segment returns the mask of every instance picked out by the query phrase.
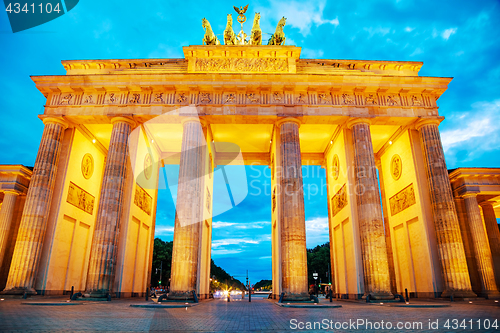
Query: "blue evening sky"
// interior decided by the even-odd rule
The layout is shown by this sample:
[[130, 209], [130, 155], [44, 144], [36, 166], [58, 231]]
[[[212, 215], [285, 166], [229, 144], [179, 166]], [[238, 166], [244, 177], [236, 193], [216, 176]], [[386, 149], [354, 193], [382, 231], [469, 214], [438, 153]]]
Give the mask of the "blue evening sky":
[[[386, 0], [368, 1], [260, 1], [250, 2], [245, 29], [249, 34], [254, 12], [260, 12], [262, 32], [273, 33], [280, 17], [288, 17], [285, 30], [287, 44], [302, 47], [302, 58], [424, 61], [420, 76], [455, 77], [439, 101], [440, 113], [446, 117], [441, 127], [448, 167], [471, 166], [500, 167], [500, 61], [500, 2], [491, 0], [471, 1]], [[183, 57], [182, 46], [201, 44], [203, 33], [201, 18], [207, 18], [217, 34], [222, 34], [226, 24], [226, 14], [233, 13], [235, 32], [240, 30], [233, 7], [248, 3], [192, 1], [108, 1], [82, 0], [73, 10], [55, 20], [38, 27], [15, 34], [11, 32], [6, 13], [0, 13], [0, 90], [2, 94], [0, 101], [0, 164], [21, 164], [33, 166], [44, 125], [36, 116], [43, 112], [44, 98], [30, 79], [30, 75], [64, 75], [65, 71], [59, 61], [76, 59], [177, 58]], [[248, 268], [253, 282], [271, 277], [270, 211], [271, 203], [264, 167], [225, 167], [228, 178], [235, 180], [246, 172], [249, 195], [235, 207], [214, 218], [212, 258], [232, 275], [244, 275]], [[304, 178], [306, 203], [307, 240], [308, 248], [328, 241], [326, 210], [326, 196], [321, 190], [324, 179], [324, 170], [313, 167], [303, 170], [310, 174]], [[160, 190], [156, 234], [164, 240], [172, 240], [176, 190]], [[215, 176], [214, 209], [225, 210], [229, 202], [223, 178], [219, 169]], [[176, 179], [178, 167], [166, 167], [167, 180]]]

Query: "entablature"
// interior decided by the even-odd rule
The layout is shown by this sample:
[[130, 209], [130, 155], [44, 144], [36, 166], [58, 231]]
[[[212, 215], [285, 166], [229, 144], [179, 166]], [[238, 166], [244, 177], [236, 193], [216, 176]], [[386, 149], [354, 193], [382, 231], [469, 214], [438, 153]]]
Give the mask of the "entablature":
[[120, 76], [116, 75], [64, 76], [37, 76], [33, 77], [38, 89], [47, 97], [47, 106], [54, 107], [97, 106], [180, 106], [192, 104], [223, 107], [246, 106], [250, 107], [278, 105], [291, 106], [326, 107], [333, 106], [393, 108], [437, 108], [436, 100], [446, 89], [451, 79], [447, 78], [387, 76], [372, 77], [368, 80], [362, 76], [353, 76], [331, 75], [319, 77], [312, 75], [276, 75], [258, 76], [243, 74], [232, 75], [224, 74], [207, 74], [165, 75], [140, 75]]

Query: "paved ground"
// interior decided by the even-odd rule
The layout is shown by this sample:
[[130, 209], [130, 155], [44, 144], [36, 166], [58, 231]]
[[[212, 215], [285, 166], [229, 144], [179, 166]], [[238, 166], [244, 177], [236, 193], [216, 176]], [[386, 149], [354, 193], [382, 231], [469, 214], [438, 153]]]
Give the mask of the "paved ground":
[[[451, 303], [451, 307], [439, 308], [400, 308], [377, 304], [356, 303], [346, 301], [334, 303], [341, 304], [343, 308], [323, 309], [285, 308], [278, 307], [269, 300], [253, 297], [251, 304], [247, 300], [228, 303], [221, 300], [205, 301], [194, 307], [177, 309], [157, 309], [131, 308], [130, 304], [145, 303], [142, 299], [126, 299], [109, 302], [89, 302], [82, 305], [68, 306], [39, 306], [22, 304], [21, 299], [6, 299], [0, 302], [0, 331], [32, 331], [36, 332], [53, 331], [163, 331], [196, 332], [200, 331], [231, 332], [260, 331], [279, 332], [293, 330], [314, 331], [341, 331], [345, 332], [364, 331], [404, 331], [409, 332], [436, 331], [474, 331], [487, 332], [500, 331], [500, 305], [494, 301], [460, 302]], [[34, 298], [38, 301], [66, 301], [67, 299], [43, 298]], [[398, 329], [397, 324], [407, 325], [408, 329]], [[429, 323], [438, 325], [437, 329], [429, 329]], [[499, 326], [496, 330], [491, 325], [496, 321]], [[489, 329], [485, 329], [484, 324], [488, 325], [489, 320]], [[449, 328], [445, 326], [448, 319]], [[387, 330], [389, 324], [393, 329]], [[373, 325], [371, 330], [368, 321]], [[438, 304], [434, 301], [426, 303]]]

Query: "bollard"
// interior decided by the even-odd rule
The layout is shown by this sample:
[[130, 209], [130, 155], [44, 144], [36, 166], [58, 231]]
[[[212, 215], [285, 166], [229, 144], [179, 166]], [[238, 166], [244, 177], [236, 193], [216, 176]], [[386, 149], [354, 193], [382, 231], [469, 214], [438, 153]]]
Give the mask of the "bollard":
[[70, 301], [72, 299], [74, 292], [74, 286], [72, 286], [71, 288]]
[[333, 298], [332, 294], [332, 290], [330, 288], [329, 293], [329, 297], [331, 303]]
[[453, 302], [454, 300], [453, 294], [451, 294], [450, 297], [450, 301]]
[[409, 296], [407, 288], [405, 288], [405, 290], [406, 302], [409, 302]]
[[251, 302], [251, 289], [249, 292], [249, 302]]
[[146, 291], [145, 300], [148, 301], [149, 293], [149, 288], [146, 288]]

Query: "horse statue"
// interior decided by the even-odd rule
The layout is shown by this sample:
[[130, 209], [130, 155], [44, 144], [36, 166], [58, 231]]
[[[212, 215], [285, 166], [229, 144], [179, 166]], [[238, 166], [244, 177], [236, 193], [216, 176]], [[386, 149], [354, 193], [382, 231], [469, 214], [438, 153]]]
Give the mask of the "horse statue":
[[209, 22], [204, 17], [202, 20], [202, 25], [205, 30], [205, 34], [203, 40], [203, 44], [206, 45], [220, 45], [220, 42], [214, 33]]
[[262, 45], [262, 32], [259, 24], [260, 18], [260, 13], [255, 13], [252, 30], [251, 29], [251, 34], [249, 42], [250, 45]]
[[233, 30], [232, 25], [233, 21], [232, 20], [232, 16], [233, 15], [229, 14], [227, 16], [227, 25], [224, 31], [224, 44], [227, 45], [237, 45], [236, 36]]
[[284, 27], [286, 22], [286, 18], [282, 17], [279, 22], [278, 24], [275, 32], [271, 37], [268, 42], [268, 45], [284, 45], [286, 39], [283, 31], [283, 27]]

